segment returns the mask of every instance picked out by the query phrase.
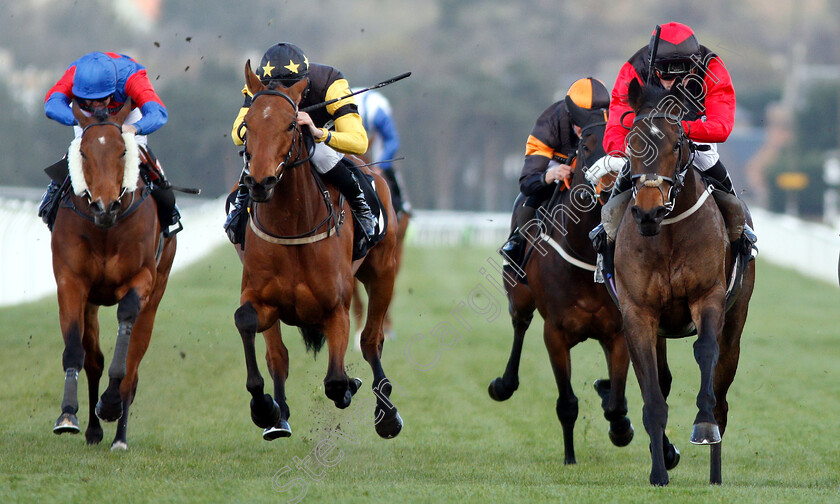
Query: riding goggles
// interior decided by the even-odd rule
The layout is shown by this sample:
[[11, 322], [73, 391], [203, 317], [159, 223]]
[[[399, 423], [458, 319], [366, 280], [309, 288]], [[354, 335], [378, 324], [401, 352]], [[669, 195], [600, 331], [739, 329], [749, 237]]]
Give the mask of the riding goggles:
[[693, 67], [693, 63], [690, 61], [683, 60], [679, 61], [656, 62], [654, 66], [659, 77], [664, 80], [670, 80], [683, 77], [692, 71]]

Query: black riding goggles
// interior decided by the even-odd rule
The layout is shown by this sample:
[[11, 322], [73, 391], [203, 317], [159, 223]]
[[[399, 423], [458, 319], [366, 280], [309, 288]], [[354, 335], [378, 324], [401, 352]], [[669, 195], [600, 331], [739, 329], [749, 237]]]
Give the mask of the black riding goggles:
[[670, 80], [683, 77], [691, 72], [693, 68], [693, 63], [690, 61], [680, 61], [658, 62], [653, 65], [659, 77], [664, 80]]
[[113, 94], [99, 99], [76, 99], [81, 109], [87, 112], [91, 113], [98, 109], [104, 109], [108, 107], [112, 101]]

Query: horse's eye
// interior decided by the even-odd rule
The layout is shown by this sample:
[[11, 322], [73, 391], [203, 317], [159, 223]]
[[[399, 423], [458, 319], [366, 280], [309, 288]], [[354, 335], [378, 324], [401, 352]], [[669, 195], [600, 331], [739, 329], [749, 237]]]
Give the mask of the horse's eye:
[[87, 159], [87, 158], [86, 154], [82, 151], [80, 151], [80, 155], [82, 159]]
[[291, 131], [295, 129], [296, 125], [296, 123], [295, 121], [291, 122], [291, 123], [287, 129], [287, 131]]
[[676, 152], [680, 149], [681, 145], [678, 141], [674, 146], [673, 149], [674, 152]]
[[125, 148], [120, 157], [123, 158], [125, 157], [127, 151]]

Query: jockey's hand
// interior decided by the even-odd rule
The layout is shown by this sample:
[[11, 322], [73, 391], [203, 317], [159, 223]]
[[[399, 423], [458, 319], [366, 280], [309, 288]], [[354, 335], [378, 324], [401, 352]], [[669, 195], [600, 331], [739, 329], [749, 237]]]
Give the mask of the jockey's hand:
[[572, 171], [572, 167], [566, 164], [562, 164], [552, 160], [549, 161], [548, 168], [544, 176], [546, 184], [557, 182], [570, 177]]
[[130, 133], [136, 135], [137, 133], [137, 128], [133, 124], [129, 124], [127, 125], [123, 125], [122, 128], [122, 132], [125, 133]]
[[316, 126], [308, 113], [303, 111], [298, 111], [297, 116], [297, 121], [299, 125], [308, 127], [314, 138], [317, 140], [321, 139], [324, 135], [321, 129]]
[[597, 160], [595, 163], [586, 170], [585, 175], [586, 179], [594, 186], [598, 184], [601, 178], [611, 172], [618, 174], [624, 166], [626, 162], [624, 158], [607, 155]]

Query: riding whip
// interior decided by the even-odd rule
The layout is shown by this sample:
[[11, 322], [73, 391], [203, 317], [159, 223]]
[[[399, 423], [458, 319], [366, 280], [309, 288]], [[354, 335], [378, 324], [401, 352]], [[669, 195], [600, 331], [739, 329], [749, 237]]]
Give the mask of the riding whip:
[[359, 90], [343, 96], [303, 108], [301, 111], [305, 112], [309, 112], [326, 106], [349, 97], [355, 96], [364, 92], [376, 89], [383, 87], [410, 76], [412, 72], [406, 72], [370, 87]]

